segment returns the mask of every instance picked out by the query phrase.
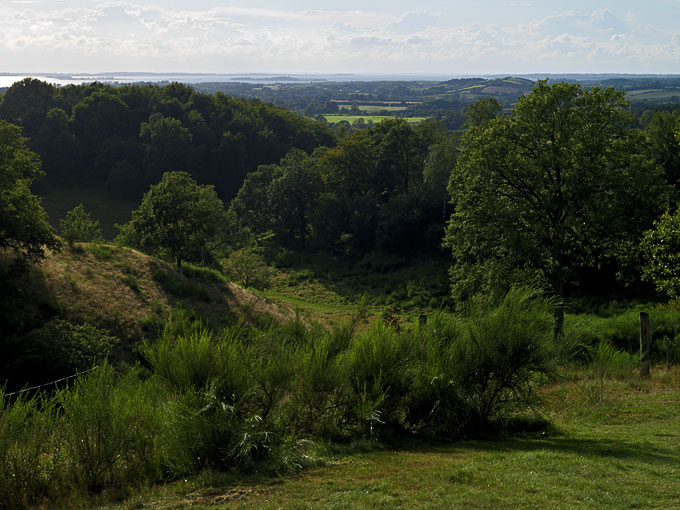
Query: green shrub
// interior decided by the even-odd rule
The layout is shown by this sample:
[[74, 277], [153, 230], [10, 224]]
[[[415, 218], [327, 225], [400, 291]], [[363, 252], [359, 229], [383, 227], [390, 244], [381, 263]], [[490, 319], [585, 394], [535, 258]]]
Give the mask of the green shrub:
[[246, 417], [260, 416], [253, 402], [255, 387], [251, 365], [253, 358], [249, 348], [240, 342], [238, 325], [230, 328], [218, 335], [199, 321], [194, 321], [186, 311], [178, 310], [173, 312], [164, 331], [156, 342], [146, 342], [141, 351], [150, 364], [155, 374], [163, 380], [175, 395], [170, 411], [171, 426], [167, 448], [169, 457], [180, 471], [190, 471], [202, 465], [221, 467], [234, 463], [236, 445], [244, 431]]
[[90, 368], [96, 363], [104, 359], [119, 340], [107, 331], [88, 324], [74, 324], [61, 319], [53, 319], [37, 329], [30, 331], [24, 338], [21, 344], [21, 350], [16, 356], [11, 372], [22, 375], [23, 381], [40, 383], [66, 376], [72, 375], [76, 372]]
[[483, 415], [491, 417], [507, 409], [514, 411], [516, 407], [530, 403], [535, 395], [532, 383], [536, 374], [550, 374], [554, 366], [554, 345], [551, 335], [553, 324], [552, 310], [555, 304], [539, 297], [539, 292], [531, 289], [516, 289], [511, 290], [498, 304], [474, 303], [467, 324], [467, 333], [461, 341], [452, 345], [452, 357], [455, 361], [455, 368], [466, 392], [479, 400]]
[[257, 249], [251, 247], [247, 247], [238, 250], [230, 254], [222, 263], [223, 269], [229, 278], [243, 287], [246, 288], [250, 287], [261, 290], [268, 289], [271, 285], [271, 280], [273, 276], [273, 270], [266, 263], [263, 257]]
[[188, 278], [197, 279], [204, 282], [213, 283], [225, 283], [229, 281], [224, 275], [217, 270], [188, 263], [184, 263], [180, 269], [181, 273]]
[[0, 388], [0, 509], [15, 509], [37, 503], [51, 494], [59, 477], [58, 466], [59, 450], [53, 434], [57, 414], [52, 403], [46, 400], [41, 401], [36, 398], [25, 398], [21, 395], [15, 396], [12, 401], [5, 393], [4, 389]]
[[414, 341], [420, 346], [421, 369], [414, 374], [414, 389], [407, 410], [408, 419], [412, 426], [426, 433], [454, 436], [465, 431], [481, 430], [534, 403], [540, 377], [553, 374], [555, 359], [555, 346], [552, 340], [552, 303], [540, 297], [537, 291], [530, 289], [513, 289], [498, 303], [478, 298], [471, 303], [468, 317], [462, 318], [437, 314], [424, 326], [415, 331]]
[[97, 369], [77, 379], [73, 386], [57, 392], [56, 399], [64, 413], [61, 428], [67, 454], [66, 464], [71, 479], [76, 487], [84, 487], [93, 492], [98, 492], [105, 488], [139, 483], [144, 480], [156, 480], [159, 475], [154, 455], [154, 439], [162, 430], [161, 422], [162, 410], [159, 405], [158, 391], [151, 382], [141, 382], [133, 371], [118, 379], [110, 365], [105, 364]]
[[343, 377], [351, 384], [352, 394], [352, 404], [356, 417], [363, 425], [364, 431], [370, 431], [379, 422], [386, 422], [390, 427], [400, 426], [400, 415], [403, 410], [403, 400], [409, 391], [414, 372], [417, 368], [415, 357], [415, 345], [407, 334], [401, 333], [395, 328], [376, 321], [367, 334], [354, 336], [347, 350], [342, 355], [339, 361]]
[[116, 250], [116, 248], [110, 245], [103, 244], [97, 243], [93, 243], [95, 244], [90, 244], [87, 248], [94, 257], [100, 260], [111, 260]]
[[600, 378], [607, 378], [624, 377], [633, 373], [639, 366], [640, 359], [639, 354], [633, 354], [619, 350], [608, 340], [602, 340], [596, 347], [592, 348], [590, 353], [591, 361], [591, 367], [595, 374]]
[[92, 219], [89, 213], [86, 213], [82, 204], [80, 204], [73, 209], [67, 212], [65, 218], [60, 220], [60, 232], [62, 236], [67, 242], [69, 247], [73, 248], [75, 242], [87, 242], [101, 239], [102, 235], [102, 230], [98, 221]]

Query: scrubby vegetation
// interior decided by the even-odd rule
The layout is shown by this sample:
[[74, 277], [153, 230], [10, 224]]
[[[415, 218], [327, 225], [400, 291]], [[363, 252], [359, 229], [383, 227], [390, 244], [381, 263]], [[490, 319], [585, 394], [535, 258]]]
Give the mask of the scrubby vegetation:
[[465, 318], [437, 314], [427, 325], [401, 330], [377, 321], [366, 333], [356, 333], [360, 314], [351, 322], [327, 331], [295, 321], [257, 327], [241, 322], [217, 331], [180, 308], [170, 314], [158, 339], [146, 341], [140, 351], [149, 368], [118, 373], [106, 362], [50, 394], [40, 396], [2, 395], [4, 408], [0, 416], [6, 471], [1, 482], [6, 501], [32, 503], [44, 496], [67, 497], [70, 490], [99, 492], [106, 488], [172, 479], [208, 468], [254, 470], [258, 465], [277, 472], [306, 466], [318, 444], [327, 441], [343, 443], [356, 440], [418, 436], [453, 438], [496, 429], [535, 402], [540, 381], [554, 373], [556, 357], [552, 341], [549, 303], [530, 290], [515, 289], [499, 303], [476, 302]]

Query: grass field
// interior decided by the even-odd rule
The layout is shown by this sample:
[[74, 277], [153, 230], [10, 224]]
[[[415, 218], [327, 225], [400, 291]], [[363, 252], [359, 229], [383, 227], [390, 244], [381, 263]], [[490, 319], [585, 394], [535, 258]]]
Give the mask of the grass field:
[[[389, 116], [367, 115], [349, 115], [327, 114], [324, 117], [328, 123], [333, 124], [343, 121], [347, 121], [351, 124], [361, 118], [366, 122], [370, 120], [376, 123], [386, 119], [393, 119], [398, 117]], [[404, 117], [405, 120], [410, 123], [421, 123], [427, 119], [424, 117]]]
[[355, 508], [464, 508], [487, 509], [543, 508], [620, 509], [628, 508], [661, 509], [680, 508], [680, 427], [676, 419], [680, 413], [680, 370], [676, 367], [670, 371], [658, 368], [649, 381], [640, 381], [634, 373], [619, 380], [597, 378], [587, 369], [578, 369], [544, 391], [544, 415], [552, 421], [554, 429], [521, 433], [493, 440], [466, 440], [454, 443], [414, 443], [398, 448], [361, 446], [348, 447], [345, 452], [328, 453], [326, 464], [276, 478], [205, 473], [197, 478], [139, 492], [120, 504], [103, 508], [164, 510], [190, 508], [196, 510], [238, 508], [324, 509]]
[[675, 90], [643, 90], [629, 91], [625, 93], [629, 99], [634, 101], [639, 100], [653, 99], [654, 100], [669, 100], [674, 97], [676, 98], [680, 98], [680, 89]]

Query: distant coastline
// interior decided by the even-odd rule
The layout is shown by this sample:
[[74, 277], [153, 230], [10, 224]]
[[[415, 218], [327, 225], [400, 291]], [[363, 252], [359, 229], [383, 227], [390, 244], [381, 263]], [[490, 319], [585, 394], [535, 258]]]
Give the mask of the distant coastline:
[[73, 84], [85, 84], [97, 81], [114, 85], [137, 83], [158, 83], [181, 82], [191, 84], [203, 83], [238, 82], [255, 84], [341, 82], [401, 81], [442, 82], [453, 79], [470, 78], [496, 78], [509, 76], [528, 79], [535, 81], [540, 79], [563, 80], [581, 82], [619, 78], [680, 78], [680, 74], [645, 74], [611, 73], [594, 74], [590, 73], [541, 73], [519, 74], [510, 73], [502, 74], [462, 74], [458, 73], [442, 74], [433, 73], [376, 74], [345, 73], [327, 74], [302, 74], [292, 73], [288, 74], [260, 73], [223, 74], [215, 73], [164, 73], [142, 72], [70, 73], [15, 73], [3, 71], [0, 74], [0, 88], [5, 88], [25, 78], [35, 78], [62, 86]]

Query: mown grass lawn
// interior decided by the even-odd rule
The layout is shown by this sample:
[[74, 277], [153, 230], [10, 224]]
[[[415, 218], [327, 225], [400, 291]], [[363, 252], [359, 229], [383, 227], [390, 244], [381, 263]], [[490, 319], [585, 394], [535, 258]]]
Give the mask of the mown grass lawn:
[[205, 474], [197, 478], [138, 493], [122, 504], [105, 508], [193, 509], [272, 508], [282, 509], [411, 508], [437, 509], [447, 508], [513, 509], [517, 508], [658, 509], [680, 508], [680, 369], [669, 371], [657, 369], [650, 381], [639, 381], [633, 373], [625, 382], [598, 378], [583, 370], [546, 390], [544, 415], [552, 421], [554, 430], [518, 434], [495, 439], [462, 440], [454, 443], [414, 443], [397, 448], [386, 447], [366, 453], [334, 454], [325, 464], [275, 478], [259, 476], [243, 477], [227, 474]]

